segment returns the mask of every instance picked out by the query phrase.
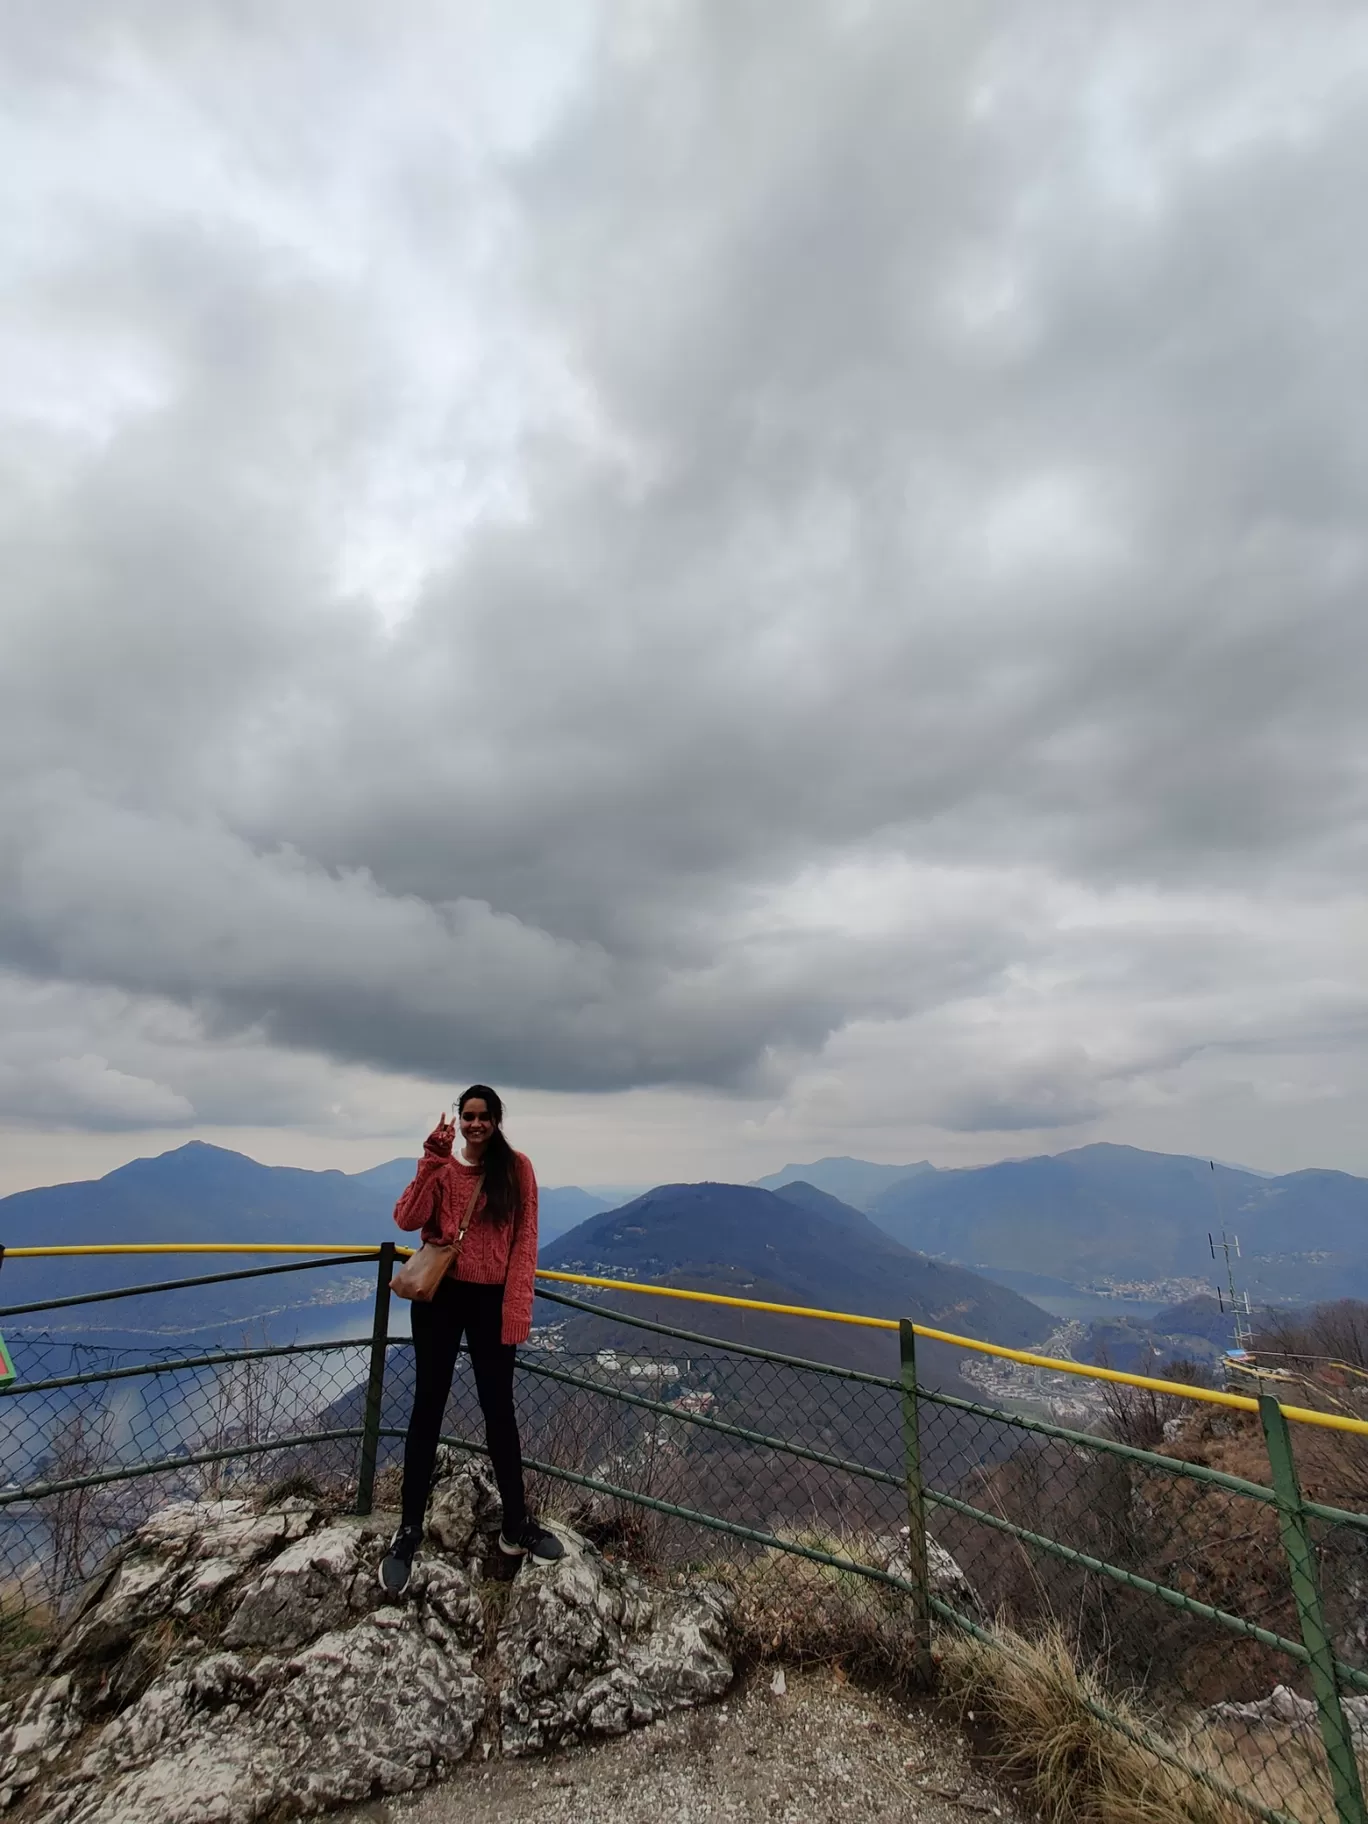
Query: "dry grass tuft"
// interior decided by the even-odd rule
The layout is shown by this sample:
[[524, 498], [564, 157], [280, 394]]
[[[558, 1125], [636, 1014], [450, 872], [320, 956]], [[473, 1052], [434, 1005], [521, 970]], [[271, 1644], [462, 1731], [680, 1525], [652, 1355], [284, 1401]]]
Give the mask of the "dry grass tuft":
[[402, 1487], [402, 1464], [397, 1462], [378, 1469], [374, 1482], [372, 1503], [373, 1511], [383, 1512], [398, 1511], [401, 1505]]
[[[1090, 1712], [1089, 1701], [1107, 1708], [1136, 1730], [1164, 1731], [1085, 1668], [1079, 1667], [1063, 1634], [1055, 1628], [1032, 1640], [1000, 1627], [1005, 1651], [960, 1634], [941, 1638], [938, 1647], [944, 1691], [959, 1707], [990, 1726], [1004, 1773], [1018, 1784], [1045, 1816], [1065, 1824], [1249, 1824], [1245, 1807], [1221, 1797], [1196, 1776], [1167, 1765]], [[1195, 1766], [1308, 1824], [1335, 1815], [1329, 1792], [1314, 1755], [1298, 1743], [1265, 1744], [1206, 1731], [1174, 1746]]]
[[[709, 1566], [709, 1574], [729, 1587], [737, 1598], [736, 1626], [743, 1652], [760, 1660], [776, 1658], [801, 1664], [838, 1661], [858, 1676], [874, 1677], [909, 1686], [917, 1682], [916, 1638], [905, 1593], [854, 1573], [775, 1550], [765, 1550], [751, 1557]], [[793, 1542], [858, 1562], [874, 1562], [872, 1541], [861, 1535], [810, 1531], [786, 1533]]]
[[946, 1693], [994, 1730], [1005, 1771], [1026, 1789], [1033, 1801], [1060, 1824], [1170, 1824], [1180, 1819], [1196, 1824], [1235, 1824], [1240, 1814], [1214, 1797], [1196, 1780], [1186, 1780], [1090, 1713], [1088, 1700], [1111, 1708], [1141, 1728], [1144, 1720], [1125, 1710], [1091, 1673], [1076, 1666], [1071, 1649], [1061, 1633], [1052, 1629], [1033, 1641], [1016, 1634], [1005, 1638], [1006, 1652], [966, 1636], [950, 1636], [940, 1644], [941, 1673]]
[[331, 1505], [333, 1499], [317, 1477], [306, 1470], [294, 1470], [268, 1484], [259, 1486], [254, 1492], [254, 1502], [259, 1512], [275, 1507], [286, 1499], [301, 1498], [316, 1501], [321, 1505]]
[[[0, 1671], [17, 1661], [26, 1659], [47, 1645], [56, 1625], [56, 1614], [48, 1604], [30, 1599], [21, 1584], [0, 1589]], [[5, 1681], [0, 1677], [0, 1691]]]
[[559, 1525], [588, 1534], [586, 1524], [590, 1516], [582, 1491], [557, 1479], [529, 1476], [527, 1480], [527, 1498], [529, 1511], [544, 1523]]

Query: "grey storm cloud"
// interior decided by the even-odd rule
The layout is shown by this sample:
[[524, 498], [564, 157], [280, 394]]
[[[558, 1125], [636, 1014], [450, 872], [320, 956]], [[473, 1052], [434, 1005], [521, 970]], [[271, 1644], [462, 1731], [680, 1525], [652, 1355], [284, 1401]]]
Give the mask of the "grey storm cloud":
[[[1357, 891], [1365, 858], [1365, 457], [1357, 377], [1368, 365], [1368, 284], [1355, 181], [1368, 155], [1368, 38], [1351, 9], [1154, 8], [1104, 24], [1080, 8], [799, 7], [665, 7], [568, 26], [555, 81], [542, 68], [535, 11], [482, 53], [512, 71], [482, 127], [458, 9], [418, 10], [406, 42], [355, 8], [321, 8], [286, 29], [272, 9], [180, 8], [175, 31], [137, 6], [77, 33], [32, 13], [9, 25], [6, 144], [44, 172], [15, 237], [3, 357], [15, 380], [0, 431], [4, 668], [0, 680], [0, 964], [17, 979], [182, 1009], [207, 1044], [260, 1040], [382, 1070], [440, 1075], [454, 1051], [525, 1087], [606, 1090], [652, 1083], [771, 1089], [853, 1023], [915, 1019], [994, 992], [1059, 946], [1050, 888], [1000, 886], [1023, 871], [1068, 893], [1335, 897]], [[1092, 1060], [1067, 1038], [1045, 1053], [971, 1064], [940, 1096], [948, 1128], [1062, 1125], [1101, 1108]], [[1141, 1008], [1208, 961], [1195, 935], [1096, 958], [1110, 1006]], [[183, 1085], [104, 1086], [91, 1119], [176, 1119]], [[1243, 1036], [1230, 1012], [1137, 1047], [1125, 1071]], [[881, 866], [969, 881], [877, 909]], [[6, 1108], [31, 1114], [33, 1072], [10, 1058]], [[1347, 989], [1323, 1020], [1358, 1020]], [[828, 904], [820, 876], [856, 882]]]

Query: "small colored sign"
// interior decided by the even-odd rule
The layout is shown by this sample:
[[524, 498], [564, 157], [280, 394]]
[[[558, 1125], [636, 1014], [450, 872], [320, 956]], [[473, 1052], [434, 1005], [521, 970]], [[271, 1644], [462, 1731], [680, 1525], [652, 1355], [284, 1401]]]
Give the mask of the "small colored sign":
[[0, 1384], [15, 1377], [15, 1370], [12, 1358], [7, 1345], [2, 1335], [0, 1335]]

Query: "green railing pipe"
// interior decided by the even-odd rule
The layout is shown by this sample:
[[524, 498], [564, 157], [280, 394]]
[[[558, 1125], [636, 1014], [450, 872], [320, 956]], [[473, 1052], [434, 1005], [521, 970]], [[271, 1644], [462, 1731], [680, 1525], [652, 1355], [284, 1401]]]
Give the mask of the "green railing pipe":
[[322, 1443], [358, 1439], [361, 1435], [360, 1427], [288, 1435], [281, 1438], [199, 1452], [143, 1463], [122, 1466], [116, 1469], [29, 1485], [16, 1489], [0, 1489], [0, 1509], [21, 1502], [35, 1502], [60, 1494], [225, 1461]]
[[[799, 1543], [768, 1532], [622, 1487], [531, 1457], [523, 1457], [525, 1467], [540, 1473], [716, 1532], [805, 1559], [912, 1595], [912, 1584], [896, 1574]], [[488, 1456], [488, 1447], [456, 1436], [443, 1436], [440, 1442], [470, 1454]], [[382, 1429], [380, 1436], [401, 1440], [406, 1434], [395, 1429]]]
[[[0, 1399], [35, 1393], [213, 1366], [335, 1351], [366, 1349], [372, 1340], [368, 1337], [278, 1345], [232, 1351], [220, 1351], [194, 1356], [164, 1359], [24, 1382], [15, 1381], [0, 1383]], [[409, 1338], [392, 1338], [389, 1347], [405, 1346]]]
[[905, 1476], [908, 1523], [909, 1580], [913, 1591], [911, 1604], [918, 1670], [922, 1683], [930, 1686], [934, 1673], [931, 1651], [931, 1627], [930, 1588], [921, 1457], [915, 1329], [909, 1320], [902, 1320], [899, 1327]]
[[[1364, 1798], [1353, 1740], [1342, 1706], [1332, 1641], [1325, 1618], [1314, 1551], [1307, 1528], [1288, 1424], [1276, 1398], [1262, 1394], [1259, 1407], [1278, 1503], [1280, 1528], [1301, 1629], [1340, 1824], [1365, 1824]], [[1342, 1678], [1347, 1668], [1338, 1668]]]
[[379, 1250], [368, 1377], [366, 1391], [355, 1510], [359, 1515], [368, 1515], [372, 1508], [385, 1373], [392, 1278], [396, 1256], [396, 1245], [387, 1241]]
[[719, 1420], [708, 1415], [679, 1410], [671, 1404], [603, 1385], [586, 1377], [526, 1361], [520, 1363], [520, 1371], [644, 1410], [679, 1423], [710, 1431], [759, 1447], [770, 1449], [884, 1485], [901, 1488], [904, 1484], [903, 1477], [781, 1438]]
[[287, 1263], [266, 1267], [142, 1284], [16, 1305], [0, 1308], [0, 1319], [108, 1301], [145, 1294], [175, 1291], [229, 1282], [352, 1264], [371, 1263], [376, 1259], [376, 1249], [363, 1252]]
[[[1305, 1647], [1249, 1621], [1135, 1573], [1126, 1570], [974, 1506], [944, 1492], [926, 1488], [926, 1501], [988, 1526], [1060, 1560], [1160, 1600], [1173, 1607], [1246, 1636], [1283, 1653], [1304, 1665], [1310, 1659]], [[1362, 1674], [1364, 1688], [1368, 1690], [1368, 1674]]]
[[667, 1326], [657, 1321], [641, 1318], [612, 1306], [579, 1299], [567, 1294], [548, 1291], [537, 1287], [536, 1300], [546, 1300], [575, 1309], [600, 1319], [623, 1323], [628, 1326], [696, 1344], [708, 1351], [718, 1351], [793, 1367], [826, 1376], [888, 1389], [896, 1393], [900, 1390], [900, 1381], [867, 1372], [824, 1363], [739, 1342], [733, 1342]]

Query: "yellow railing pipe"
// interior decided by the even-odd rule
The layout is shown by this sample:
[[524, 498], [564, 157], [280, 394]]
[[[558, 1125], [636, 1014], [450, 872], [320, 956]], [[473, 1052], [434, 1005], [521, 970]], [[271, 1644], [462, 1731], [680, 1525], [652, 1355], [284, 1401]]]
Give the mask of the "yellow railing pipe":
[[[1045, 1356], [914, 1324], [916, 1336], [1036, 1368], [1135, 1387], [1257, 1414], [1259, 1402], [1249, 1397]], [[898, 1320], [829, 1311], [640, 1283], [538, 1270], [539, 1278], [649, 1295], [895, 1331], [899, 1328]], [[1368, 1435], [1368, 1421], [1283, 1404], [1284, 1415], [1299, 1422]]]
[[[1256, 1414], [1259, 1402], [1248, 1396], [1054, 1358], [917, 1324], [912, 1327], [920, 1338], [1051, 1372], [1122, 1385]], [[893, 1331], [898, 1330], [898, 1320], [742, 1298], [688, 1289], [539, 1269], [538, 1279], [634, 1294]], [[287, 1254], [304, 1255], [359, 1254], [375, 1251], [374, 1244], [123, 1243], [18, 1247], [5, 1250], [4, 1258], [64, 1257], [85, 1255], [220, 1254]], [[1282, 1403], [1282, 1411], [1290, 1421], [1333, 1430], [1368, 1436], [1368, 1421]]]

